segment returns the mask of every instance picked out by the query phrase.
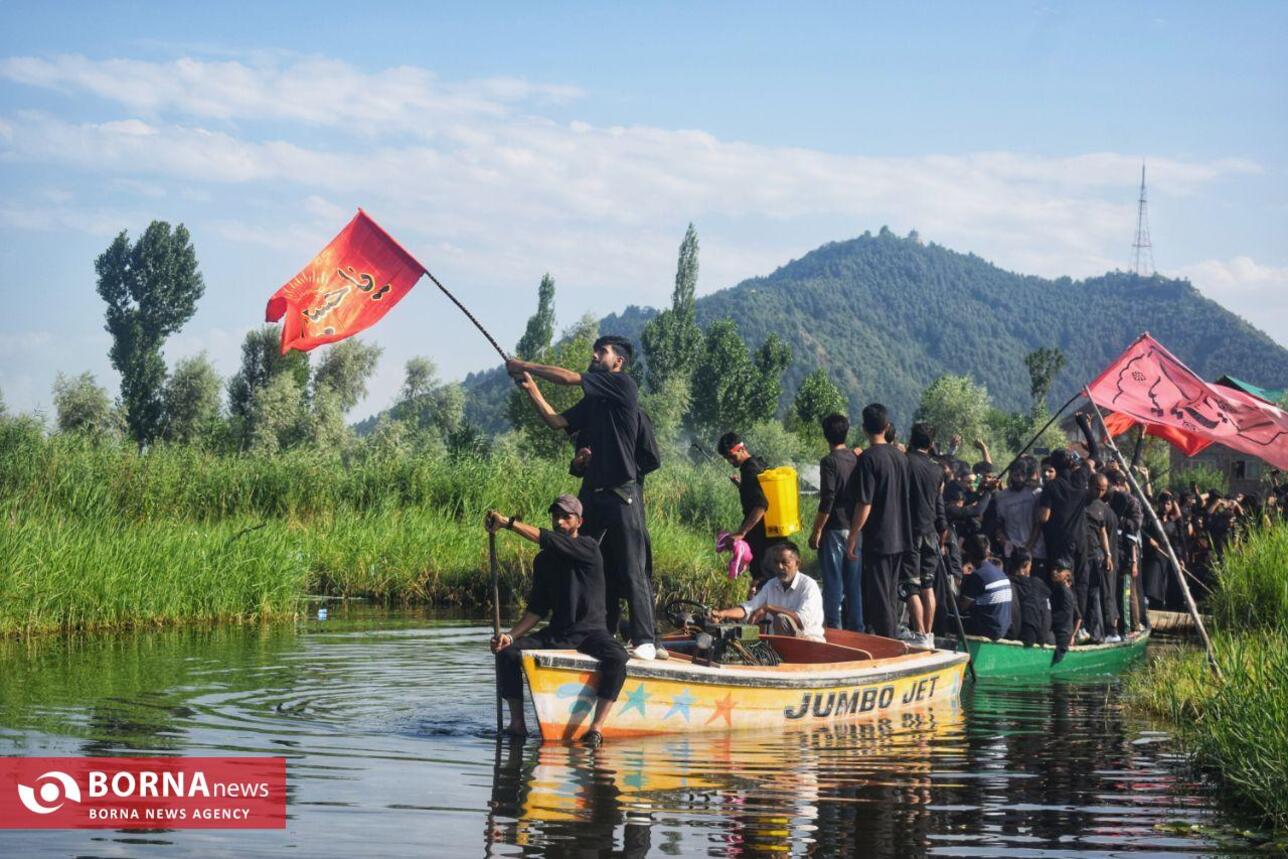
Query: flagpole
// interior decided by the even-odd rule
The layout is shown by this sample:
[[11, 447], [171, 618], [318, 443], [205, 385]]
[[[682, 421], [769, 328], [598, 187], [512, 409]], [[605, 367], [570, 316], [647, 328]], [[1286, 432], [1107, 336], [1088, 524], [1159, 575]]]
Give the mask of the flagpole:
[[1106, 438], [1107, 444], [1126, 476], [1156, 530], [1161, 537], [1170, 561], [1178, 573], [1177, 577], [1188, 609], [1195, 623], [1205, 647], [1209, 665], [1218, 679], [1222, 677], [1211, 640], [1202, 621], [1195, 602], [1186, 581], [1179, 561], [1154, 507], [1149, 498], [1145, 496], [1107, 427], [1099, 407], [1092, 398], [1089, 387], [1084, 387], [1084, 392], [1096, 414]]
[[425, 270], [426, 275], [465, 315], [483, 335], [504, 361], [510, 360], [510, 356], [502, 349], [493, 337], [470, 311], [429, 271]]
[[1063, 413], [1080, 395], [1081, 392], [1077, 392], [1062, 406], [1013, 458], [1011, 462], [998, 474], [998, 479], [1001, 480], [1038, 439]]

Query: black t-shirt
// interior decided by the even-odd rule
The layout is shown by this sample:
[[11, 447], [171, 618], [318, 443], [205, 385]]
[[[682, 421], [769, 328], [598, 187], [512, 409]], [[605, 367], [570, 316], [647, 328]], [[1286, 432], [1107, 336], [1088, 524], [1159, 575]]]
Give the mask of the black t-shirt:
[[851, 476], [848, 494], [854, 506], [870, 504], [871, 509], [862, 530], [864, 551], [880, 555], [900, 554], [908, 550], [912, 545], [908, 503], [908, 470], [905, 456], [891, 444], [875, 444], [862, 452]]
[[946, 528], [946, 519], [942, 492], [944, 480], [942, 467], [923, 452], [912, 450], [906, 455], [909, 477], [909, 501], [912, 535], [920, 537], [936, 535]]
[[542, 528], [539, 533], [540, 550], [533, 561], [533, 581], [527, 604], [527, 611], [540, 616], [551, 615], [547, 631], [555, 638], [566, 638], [607, 629], [604, 574], [602, 558], [598, 544], [593, 538], [583, 535], [574, 538]]
[[580, 375], [584, 398], [561, 415], [568, 421], [567, 432], [578, 434], [578, 444], [591, 449], [593, 453], [585, 478], [589, 487], [595, 490], [611, 489], [637, 480], [636, 445], [639, 434], [638, 390], [635, 381], [623, 372], [585, 372]]
[[1067, 646], [1075, 624], [1081, 616], [1078, 610], [1076, 598], [1070, 586], [1062, 584], [1051, 584], [1049, 601], [1051, 609], [1052, 629], [1056, 646], [1062, 648]]
[[853, 510], [852, 502], [845, 490], [848, 482], [857, 464], [857, 456], [847, 447], [831, 450], [820, 462], [820, 487], [818, 512], [829, 514], [824, 526], [824, 530], [850, 529]]
[[[1052, 643], [1052, 621], [1050, 599], [1051, 592], [1046, 583], [1039, 579], [1028, 576], [1017, 576], [1012, 579], [1012, 585], [1015, 598], [1013, 606], [1019, 608], [1019, 621], [1018, 636], [1012, 634], [1026, 645]], [[1012, 627], [1014, 632], [1016, 625], [1013, 620]]]
[[1088, 557], [1103, 561], [1105, 554], [1100, 534], [1104, 532], [1107, 536], [1110, 526], [1109, 518], [1113, 515], [1108, 505], [1102, 499], [1090, 499], [1087, 503], [1085, 510], [1086, 528], [1086, 542]]
[[[751, 510], [758, 507], [767, 512], [769, 503], [757, 476], [767, 469], [764, 461], [752, 455], [740, 465], [739, 499], [744, 519]], [[747, 534], [746, 539], [757, 561], [761, 560], [768, 539], [763, 516]]]
[[1051, 510], [1051, 514], [1043, 529], [1047, 558], [1057, 559], [1083, 553], [1085, 549], [1086, 522], [1085, 517], [1087, 502], [1085, 479], [1076, 479], [1079, 472], [1075, 471], [1068, 475], [1060, 475], [1043, 487], [1038, 506]]

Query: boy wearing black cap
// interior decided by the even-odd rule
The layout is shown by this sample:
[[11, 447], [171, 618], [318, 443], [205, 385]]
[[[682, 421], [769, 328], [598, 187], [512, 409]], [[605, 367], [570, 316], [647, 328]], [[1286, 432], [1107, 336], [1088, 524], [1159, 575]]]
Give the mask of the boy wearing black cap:
[[[608, 631], [605, 615], [605, 588], [603, 562], [596, 540], [581, 534], [583, 506], [575, 496], [564, 494], [550, 504], [551, 530], [539, 529], [492, 510], [487, 513], [484, 526], [491, 532], [511, 530], [542, 547], [533, 562], [533, 580], [523, 617], [509, 632], [492, 639], [491, 650], [497, 654], [499, 682], [511, 716], [506, 733], [524, 737], [527, 732], [523, 712], [521, 654], [522, 650], [572, 648], [599, 660], [598, 701], [591, 725], [582, 742], [595, 747], [602, 742], [601, 729], [624, 683], [627, 652]], [[547, 613], [551, 615], [550, 623], [536, 634], [528, 634]]]

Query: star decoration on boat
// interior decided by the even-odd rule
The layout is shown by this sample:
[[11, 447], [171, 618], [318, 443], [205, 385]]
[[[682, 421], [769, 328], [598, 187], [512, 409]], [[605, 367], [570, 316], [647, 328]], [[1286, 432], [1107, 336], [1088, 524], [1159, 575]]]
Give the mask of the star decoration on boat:
[[646, 715], [645, 710], [645, 703], [649, 695], [642, 682], [627, 697], [626, 702], [619, 711], [619, 715], [623, 715], [629, 710], [633, 708], [637, 708], [642, 718]]
[[682, 714], [686, 722], [690, 721], [690, 707], [696, 700], [686, 688], [678, 695], [673, 698], [671, 707], [663, 717], [663, 721], [678, 713]]
[[715, 710], [705, 724], [709, 724], [718, 718], [723, 716], [728, 726], [732, 727], [732, 710], [736, 705], [731, 692], [722, 700], [715, 701]]

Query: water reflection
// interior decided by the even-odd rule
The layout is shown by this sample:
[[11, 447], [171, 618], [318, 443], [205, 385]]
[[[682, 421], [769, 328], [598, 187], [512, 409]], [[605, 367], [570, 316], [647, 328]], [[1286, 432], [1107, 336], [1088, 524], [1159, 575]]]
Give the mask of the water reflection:
[[961, 706], [897, 714], [884, 720], [802, 730], [613, 741], [595, 752], [555, 745], [496, 743], [491, 734], [493, 703], [486, 626], [468, 620], [334, 611], [329, 622], [286, 627], [174, 631], [0, 645], [0, 755], [283, 754], [288, 760], [288, 829], [277, 832], [0, 832], [0, 855], [262, 855], [564, 856], [957, 855], [1112, 855], [1127, 852], [1209, 855], [1217, 844], [1158, 831], [1158, 824], [1220, 822], [1214, 796], [1191, 779], [1166, 740], [1124, 716], [1114, 682], [966, 688]]

